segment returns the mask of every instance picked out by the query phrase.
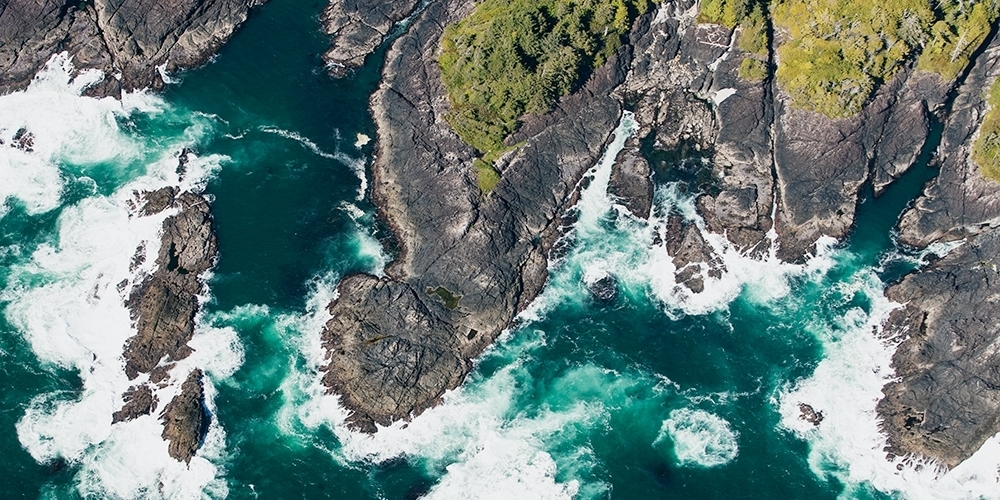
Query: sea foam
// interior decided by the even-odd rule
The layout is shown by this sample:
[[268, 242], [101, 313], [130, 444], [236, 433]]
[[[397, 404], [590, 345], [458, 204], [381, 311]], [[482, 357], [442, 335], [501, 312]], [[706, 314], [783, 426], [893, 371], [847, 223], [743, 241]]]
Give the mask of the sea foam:
[[[75, 77], [67, 55], [55, 56], [27, 90], [0, 97], [0, 130], [6, 143], [13, 131], [24, 127], [35, 137], [32, 152], [0, 147], [0, 176], [10, 169], [20, 181], [0, 187], [0, 196], [20, 201], [28, 215], [60, 209], [55, 237], [31, 251], [30, 258], [14, 265], [2, 296], [8, 321], [23, 334], [42, 364], [78, 370], [82, 384], [76, 391], [37, 395], [16, 425], [18, 440], [37, 462], [62, 459], [77, 467], [77, 487], [83, 496], [114, 498], [201, 498], [205, 493], [226, 496], [218, 462], [224, 451], [225, 431], [213, 420], [202, 448], [188, 466], [169, 457], [157, 414], [149, 415], [111, 426], [111, 414], [122, 406], [121, 393], [146, 377], [130, 382], [123, 371], [122, 351], [125, 341], [135, 333], [124, 301], [133, 287], [154, 270], [162, 223], [175, 209], [140, 218], [132, 207], [136, 193], [171, 185], [198, 192], [226, 159], [219, 156], [189, 157], [183, 177], [177, 171], [177, 155], [182, 148], [192, 146], [211, 129], [201, 117], [189, 115], [190, 124], [178, 137], [149, 144], [121, 129], [117, 123], [139, 112], [152, 117], [175, 111], [159, 98], [141, 93], [125, 94], [122, 100], [85, 98], [80, 93], [99, 79], [101, 74], [87, 71]], [[178, 393], [180, 384], [194, 368], [205, 369], [206, 405], [214, 412], [212, 378], [229, 376], [243, 360], [235, 332], [210, 330], [199, 326], [190, 344], [196, 351], [172, 370], [172, 383], [156, 390], [160, 410]], [[91, 166], [100, 164], [119, 169], [121, 184], [104, 185], [91, 196], [61, 207], [61, 190], [67, 176], [85, 178]], [[138, 247], [144, 248], [147, 258], [141, 263], [132, 259]]]

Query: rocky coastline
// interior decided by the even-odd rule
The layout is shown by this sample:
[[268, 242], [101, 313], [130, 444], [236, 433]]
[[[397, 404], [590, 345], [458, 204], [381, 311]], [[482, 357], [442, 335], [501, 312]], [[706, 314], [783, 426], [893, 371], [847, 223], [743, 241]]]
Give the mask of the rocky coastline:
[[[912, 62], [881, 87], [858, 115], [840, 120], [793, 108], [770, 74], [759, 83], [739, 78], [738, 69], [745, 55], [734, 41], [740, 32], [697, 21], [697, 3], [683, 0], [662, 2], [656, 13], [638, 18], [626, 47], [582, 88], [544, 117], [527, 117], [508, 144], [526, 143], [495, 163], [504, 178], [494, 192], [481, 196], [470, 173], [474, 152], [454, 135], [442, 118], [448, 107], [435, 59], [441, 29], [471, 11], [470, 1], [432, 2], [389, 48], [381, 85], [371, 102], [379, 133], [372, 197], [403, 249], [383, 278], [361, 274], [344, 279], [322, 336], [329, 358], [322, 380], [351, 413], [349, 424], [366, 432], [414, 416], [438, 402], [445, 391], [460, 384], [477, 356], [540, 291], [560, 218], [584, 168], [595, 160], [625, 103], [633, 109], [640, 129], [618, 158], [609, 190], [637, 217], [647, 217], [652, 204], [651, 175], [681, 175], [700, 194], [696, 203], [709, 231], [726, 235], [735, 248], [760, 257], [770, 248], [769, 231], [776, 230], [779, 258], [793, 262], [807, 259], [819, 237], [845, 238], [852, 230], [863, 190], [870, 188], [877, 196], [909, 170], [935, 139], [932, 124], [942, 122], [945, 130], [934, 161], [941, 171], [900, 220], [900, 242], [916, 248], [967, 237], [964, 247], [889, 287], [887, 296], [906, 305], [891, 316], [883, 334], [901, 343], [893, 363], [901, 380], [889, 384], [878, 407], [891, 454], [929, 456], [948, 468], [960, 463], [1000, 429], [1000, 399], [994, 393], [992, 347], [1000, 336], [994, 321], [990, 274], [995, 272], [994, 229], [1000, 220], [996, 186], [968, 158], [984, 109], [983, 93], [997, 76], [996, 32], [954, 81], [916, 69]], [[675, 217], [662, 242], [678, 268], [676, 280], [698, 294], [707, 276], [725, 271], [696, 228]], [[373, 39], [353, 46], [341, 36], [333, 38], [343, 53], [370, 54]], [[668, 174], [661, 169], [667, 163], [687, 165]], [[345, 64], [345, 56], [328, 54], [330, 64]], [[343, 2], [334, 1], [330, 11], [344, 12]], [[951, 333], [960, 323], [967, 336]]]
[[100, 69], [107, 78], [87, 91], [93, 96], [119, 96], [121, 92], [149, 88], [160, 91], [164, 84], [164, 75], [203, 64], [213, 56], [247, 18], [252, 7], [263, 4], [263, 0], [160, 0], [153, 2], [138, 0], [96, 0], [89, 2], [62, 0], [10, 0], [0, 10], [0, 89], [1, 94], [25, 88], [53, 54], [67, 51], [77, 69]]

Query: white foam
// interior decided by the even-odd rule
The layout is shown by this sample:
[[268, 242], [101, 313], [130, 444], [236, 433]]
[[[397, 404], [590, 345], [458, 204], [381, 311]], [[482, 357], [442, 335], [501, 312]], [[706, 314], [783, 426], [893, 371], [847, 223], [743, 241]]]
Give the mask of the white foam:
[[661, 446], [669, 439], [673, 444], [673, 453], [680, 465], [685, 466], [714, 467], [724, 465], [735, 459], [738, 453], [737, 436], [726, 420], [705, 411], [684, 408], [671, 411], [669, 418], [663, 422], [660, 432], [653, 445]]
[[[20, 200], [29, 216], [58, 208], [64, 181], [61, 168], [71, 165], [77, 170], [105, 162], [130, 163], [141, 155], [140, 145], [119, 131], [117, 119], [133, 112], [157, 106], [157, 100], [143, 94], [133, 94], [119, 102], [111, 98], [97, 99], [80, 96], [83, 91], [102, 77], [99, 71], [91, 70], [75, 76], [69, 57], [64, 53], [53, 56], [25, 91], [11, 93], [0, 97], [0, 139], [4, 143], [0, 150], [0, 217], [5, 213], [4, 202], [11, 199]], [[14, 135], [24, 127], [33, 137], [33, 151], [27, 152], [11, 146]]]
[[[834, 324], [816, 323], [810, 327], [824, 344], [825, 356], [810, 377], [782, 390], [776, 398], [782, 417], [781, 426], [810, 443], [809, 464], [819, 477], [834, 476], [847, 485], [846, 497], [870, 484], [881, 491], [912, 499], [962, 498], [998, 498], [997, 483], [1000, 479], [1000, 439], [993, 437], [971, 458], [949, 472], [943, 474], [933, 462], [903, 457], [886, 460], [886, 437], [879, 432], [876, 405], [882, 396], [882, 387], [894, 377], [891, 360], [895, 345], [878, 337], [877, 333], [892, 310], [899, 306], [885, 298], [882, 291], [884, 286], [872, 270], [858, 272], [853, 280], [839, 285], [841, 295], [848, 299], [861, 291], [873, 302], [871, 312], [867, 313], [859, 308], [852, 309]], [[823, 414], [823, 421], [817, 427], [799, 417], [802, 402]]]
[[356, 148], [360, 149], [362, 147], [368, 144], [372, 140], [368, 135], [361, 133], [357, 133], [356, 140], [354, 144]]
[[[224, 431], [213, 421], [205, 443], [189, 467], [169, 457], [156, 414], [111, 426], [112, 414], [122, 406], [121, 394], [129, 387], [146, 381], [146, 376], [130, 382], [124, 372], [121, 354], [124, 342], [135, 333], [124, 302], [133, 287], [154, 270], [162, 222], [177, 209], [142, 218], [133, 212], [134, 193], [172, 185], [197, 192], [226, 158], [219, 156], [189, 157], [183, 179], [178, 177], [176, 155], [182, 146], [195, 145], [211, 127], [198, 115], [190, 116], [191, 125], [178, 136], [148, 146], [120, 131], [115, 120], [132, 113], [158, 114], [169, 109], [158, 97], [127, 93], [121, 102], [79, 96], [100, 74], [86, 73], [72, 80], [69, 58], [57, 55], [26, 91], [1, 96], [0, 121], [5, 135], [10, 127], [27, 127], [35, 137], [35, 148], [17, 168], [77, 172], [91, 164], [106, 163], [122, 170], [126, 185], [108, 186], [111, 196], [96, 195], [60, 209], [57, 240], [39, 246], [28, 261], [12, 266], [8, 286], [0, 296], [8, 319], [24, 336], [41, 362], [77, 370], [83, 385], [78, 392], [44, 394], [34, 398], [16, 425], [19, 442], [39, 463], [61, 458], [80, 467], [76, 478], [81, 495], [92, 497], [127, 498], [200, 498], [205, 492], [226, 493], [217, 463], [224, 449]], [[154, 390], [161, 410], [173, 397], [192, 368], [205, 368], [206, 401], [211, 410], [214, 391], [210, 378], [230, 376], [243, 360], [235, 332], [198, 327], [190, 344], [196, 351], [171, 370], [172, 383]], [[10, 196], [25, 201], [42, 184], [13, 186]], [[57, 209], [60, 202], [58, 194], [28, 213]], [[137, 247], [145, 247], [146, 260], [135, 269], [130, 269]], [[42, 187], [58, 193], [62, 181]], [[0, 160], [12, 158], [4, 146]]]
[[366, 172], [366, 161], [362, 158], [354, 158], [339, 151], [333, 153], [329, 153], [322, 150], [316, 143], [296, 132], [273, 127], [260, 127], [261, 131], [278, 135], [297, 142], [316, 155], [324, 158], [336, 160], [351, 169], [359, 179], [360, 183], [356, 199], [359, 201], [363, 199], [367, 191], [368, 183]]

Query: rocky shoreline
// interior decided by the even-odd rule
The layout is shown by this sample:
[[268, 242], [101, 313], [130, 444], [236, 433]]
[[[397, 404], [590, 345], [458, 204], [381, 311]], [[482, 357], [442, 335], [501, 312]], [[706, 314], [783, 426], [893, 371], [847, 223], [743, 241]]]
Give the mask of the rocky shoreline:
[[203, 64], [213, 56], [247, 18], [251, 9], [265, 0], [162, 0], [147, 2], [139, 0], [49, 1], [11, 0], [0, 11], [0, 94], [25, 88], [53, 54], [67, 51], [77, 69], [100, 69], [107, 78], [87, 92], [99, 96], [119, 96], [121, 92], [149, 88], [160, 91], [164, 84], [164, 75]]
[[[610, 189], [637, 218], [649, 216], [652, 193], [650, 174], [668, 163], [689, 165], [667, 175], [682, 175], [700, 194], [696, 204], [710, 232], [726, 235], [735, 248], [758, 256], [770, 249], [769, 230], [778, 232], [778, 257], [790, 262], [806, 259], [821, 236], [843, 239], [852, 230], [861, 192], [870, 185], [877, 196], [912, 167], [933, 139], [932, 124], [943, 119], [945, 132], [935, 160], [942, 171], [900, 221], [900, 241], [916, 248], [966, 237], [970, 240], [961, 250], [889, 287], [888, 296], [907, 305], [891, 317], [884, 333], [902, 342], [893, 361], [901, 380], [888, 385], [878, 408], [892, 453], [925, 455], [949, 467], [961, 462], [1000, 429], [1000, 399], [993, 394], [992, 362], [985, 358], [1000, 335], [993, 323], [991, 283], [985, 273], [996, 272], [996, 252], [991, 252], [994, 227], [1000, 224], [1000, 205], [995, 184], [982, 177], [968, 155], [984, 111], [983, 91], [998, 76], [995, 33], [954, 82], [907, 66], [881, 87], [859, 115], [842, 120], [793, 109], [770, 75], [760, 82], [742, 80], [737, 71], [744, 56], [731, 29], [697, 22], [697, 3], [683, 0], [663, 2], [656, 13], [636, 20], [628, 45], [584, 87], [544, 117], [528, 117], [508, 143], [526, 142], [495, 164], [504, 177], [496, 191], [480, 196], [470, 171], [474, 152], [453, 134], [441, 117], [448, 109], [435, 59], [441, 29], [471, 11], [470, 1], [432, 2], [389, 49], [380, 89], [371, 100], [379, 134], [372, 197], [403, 248], [384, 278], [357, 274], [344, 280], [322, 337], [330, 359], [322, 380], [351, 413], [349, 424], [368, 433], [397, 420], [410, 418], [436, 403], [471, 371], [472, 361], [538, 293], [546, 278], [545, 260], [558, 233], [556, 226], [583, 170], [595, 160], [624, 103], [632, 105], [640, 130], [616, 161]], [[699, 293], [706, 278], [725, 271], [696, 228], [672, 219], [663, 244], [678, 268], [676, 281]], [[353, 46], [343, 35], [333, 39], [341, 52], [327, 54], [332, 65], [361, 60], [387, 31], [378, 28], [379, 36]], [[952, 327], [977, 324], [973, 337], [952, 339]], [[949, 343], [955, 348], [925, 363], [928, 348]], [[940, 374], [965, 384], [941, 389]], [[954, 279], [978, 262], [975, 274], [958, 284]], [[346, 12], [342, 1], [333, 1], [330, 12]], [[453, 304], [434, 296], [434, 290], [444, 290]], [[709, 168], [693, 160], [709, 158]], [[978, 278], [984, 286], [968, 288]], [[450, 193], [445, 199], [428, 193]]]

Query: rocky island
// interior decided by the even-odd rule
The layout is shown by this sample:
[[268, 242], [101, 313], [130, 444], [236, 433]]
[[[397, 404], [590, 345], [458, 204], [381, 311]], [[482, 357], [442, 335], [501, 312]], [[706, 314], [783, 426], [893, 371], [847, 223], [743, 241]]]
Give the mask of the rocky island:
[[[779, 257], [790, 262], [807, 258], [822, 235], [842, 239], [850, 233], [865, 188], [879, 196], [930, 150], [940, 173], [899, 220], [900, 242], [916, 249], [965, 238], [964, 246], [888, 288], [888, 297], [905, 305], [891, 316], [884, 333], [900, 344], [893, 362], [900, 379], [888, 385], [878, 409], [892, 454], [927, 455], [948, 468], [957, 465], [1000, 429], [1000, 399], [994, 350], [1000, 331], [995, 322], [996, 227], [1000, 216], [997, 183], [985, 175], [995, 159], [973, 153], [987, 137], [983, 119], [992, 109], [986, 95], [998, 75], [997, 11], [985, 3], [967, 6], [945, 2], [937, 13], [926, 7], [884, 12], [906, 22], [882, 26], [860, 14], [860, 2], [839, 2], [835, 13], [817, 2], [663, 1], [649, 9], [629, 3], [630, 28], [615, 53], [573, 85], [572, 91], [501, 130], [502, 145], [471, 135], [446, 85], [439, 59], [449, 26], [476, 15], [472, 1], [441, 0], [421, 9], [388, 51], [381, 85], [371, 102], [379, 133], [372, 197], [400, 243], [400, 252], [383, 277], [356, 274], [343, 280], [322, 337], [330, 358], [323, 381], [352, 413], [348, 422], [365, 432], [417, 414], [436, 403], [471, 371], [472, 360], [502, 332], [539, 292], [547, 277], [546, 261], [585, 170], [596, 160], [623, 108], [633, 108], [640, 129], [616, 163], [611, 189], [638, 218], [648, 216], [651, 199], [650, 172], [690, 157], [711, 160], [687, 174], [708, 230], [725, 235], [735, 247], [758, 256], [768, 248], [767, 231], [776, 230]], [[700, 293], [703, 280], [687, 263], [716, 261], [712, 250], [693, 227], [676, 220], [662, 242], [678, 267], [677, 281]], [[337, 36], [328, 60], [333, 66], [364, 57], [389, 30], [383, 26], [413, 9], [407, 6], [394, 15], [379, 15], [377, 36]], [[350, 12], [365, 10], [353, 3], [334, 0], [327, 12], [328, 26], [360, 26]], [[837, 15], [859, 21], [850, 28], [824, 24]], [[821, 43], [835, 31], [843, 42]], [[725, 272], [711, 264], [709, 273]]]

